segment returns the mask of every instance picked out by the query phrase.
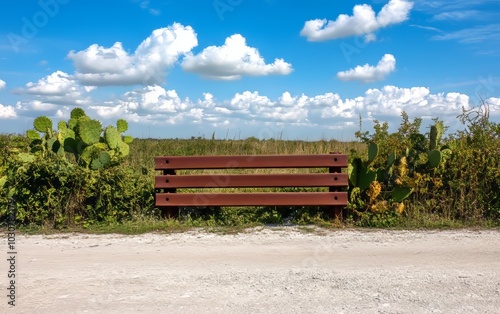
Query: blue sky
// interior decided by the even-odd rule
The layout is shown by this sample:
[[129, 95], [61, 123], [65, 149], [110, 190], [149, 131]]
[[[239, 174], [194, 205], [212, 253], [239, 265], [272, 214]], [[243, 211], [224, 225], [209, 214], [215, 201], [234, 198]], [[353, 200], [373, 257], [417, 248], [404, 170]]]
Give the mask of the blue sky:
[[462, 109], [477, 106], [482, 98], [490, 107], [492, 121], [500, 121], [500, 4], [497, 0], [406, 1], [402, 0], [355, 1], [297, 0], [186, 0], [182, 1], [136, 0], [107, 1], [55, 0], [26, 1], [2, 0], [0, 4], [3, 15], [0, 21], [0, 133], [22, 133], [31, 127], [34, 117], [45, 115], [56, 121], [67, 119], [72, 108], [81, 107], [91, 116], [109, 124], [122, 117], [130, 122], [129, 134], [137, 137], [184, 138], [199, 136], [222, 138], [277, 138], [313, 140], [320, 139], [350, 140], [358, 128], [361, 115], [364, 130], [370, 129], [373, 120], [387, 121], [395, 127], [399, 124], [401, 111], [406, 111], [411, 118], [422, 117], [426, 126], [435, 118], [441, 118], [452, 130], [463, 128], [456, 117]]

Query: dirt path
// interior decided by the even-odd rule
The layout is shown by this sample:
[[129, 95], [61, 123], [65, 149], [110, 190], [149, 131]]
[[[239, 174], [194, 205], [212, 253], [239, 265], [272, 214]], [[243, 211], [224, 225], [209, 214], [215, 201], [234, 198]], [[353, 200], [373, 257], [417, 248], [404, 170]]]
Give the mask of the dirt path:
[[500, 308], [500, 231], [339, 231], [327, 232], [323, 235], [304, 233], [291, 227], [279, 230], [262, 229], [245, 234], [227, 235], [193, 232], [172, 235], [150, 234], [136, 236], [96, 235], [18, 236], [16, 242], [18, 253], [16, 263], [16, 308], [8, 308], [5, 288], [7, 283], [6, 238], [2, 242], [0, 270], [1, 295], [0, 313], [272, 313], [497, 313]]

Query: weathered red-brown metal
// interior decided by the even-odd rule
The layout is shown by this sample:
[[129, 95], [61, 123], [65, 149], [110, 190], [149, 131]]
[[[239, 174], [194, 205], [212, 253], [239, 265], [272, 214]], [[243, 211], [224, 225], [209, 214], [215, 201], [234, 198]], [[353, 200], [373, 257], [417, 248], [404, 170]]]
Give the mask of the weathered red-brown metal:
[[317, 155], [257, 155], [227, 156], [169, 156], [155, 157], [155, 170], [176, 169], [221, 169], [244, 168], [304, 168], [327, 167], [347, 167], [347, 155], [343, 154], [321, 154]]
[[[155, 193], [156, 206], [162, 208], [163, 213], [170, 217], [175, 216], [178, 211], [179, 207], [202, 206], [302, 206], [325, 206], [331, 218], [342, 218], [342, 210], [348, 203], [348, 196], [344, 189], [348, 187], [348, 174], [342, 173], [342, 168], [348, 167], [347, 155], [338, 153], [315, 155], [274, 155], [212, 156], [164, 156], [155, 158], [155, 170], [163, 170], [163, 175], [155, 176], [155, 189], [162, 189], [164, 193]], [[193, 169], [242, 169], [245, 168], [326, 168], [329, 173], [311, 173], [289, 174], [277, 173], [255, 174], [215, 174], [193, 175], [176, 175], [176, 170]], [[328, 187], [329, 192], [282, 192], [260, 193], [178, 193], [177, 189], [188, 188], [237, 188], [240, 187], [258, 188], [271, 187]]]
[[330, 206], [347, 205], [347, 192], [287, 192], [283, 193], [192, 193], [156, 193], [156, 206], [252, 206], [280, 206], [289, 205], [304, 206], [308, 205], [325, 206]]
[[220, 174], [198, 175], [159, 175], [155, 177], [155, 188], [222, 188], [229, 187], [233, 188], [240, 187], [334, 187], [345, 187], [348, 183], [348, 178], [346, 173], [310, 173], [308, 174]]

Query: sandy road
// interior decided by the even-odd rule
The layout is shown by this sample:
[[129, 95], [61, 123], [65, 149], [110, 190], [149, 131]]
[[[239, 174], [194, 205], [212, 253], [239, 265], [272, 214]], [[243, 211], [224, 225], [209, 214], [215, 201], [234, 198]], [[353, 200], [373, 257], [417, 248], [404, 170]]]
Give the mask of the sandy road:
[[16, 307], [11, 309], [7, 305], [6, 286], [7, 282], [6, 239], [1, 244], [0, 280], [2, 291], [0, 298], [0, 313], [315, 313], [500, 313], [500, 231], [328, 231], [323, 234], [305, 233], [291, 227], [279, 229], [261, 229], [238, 235], [221, 235], [195, 231], [181, 234], [146, 234], [137, 236], [97, 235], [17, 236], [16, 243], [18, 253], [16, 263]]

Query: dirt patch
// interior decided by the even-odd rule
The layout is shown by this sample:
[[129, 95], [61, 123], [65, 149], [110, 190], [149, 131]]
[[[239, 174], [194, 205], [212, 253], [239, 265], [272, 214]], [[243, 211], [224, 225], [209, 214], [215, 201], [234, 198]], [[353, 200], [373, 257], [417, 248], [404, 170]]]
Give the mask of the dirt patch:
[[[500, 231], [333, 231], [305, 233], [293, 227], [276, 230], [265, 228], [242, 234], [224, 235], [196, 231], [179, 234], [147, 234], [135, 236], [111, 235], [95, 235], [17, 236], [16, 308], [8, 308], [6, 294], [2, 293], [0, 312], [7, 313], [254, 313], [497, 313], [500, 306]], [[0, 283], [4, 292], [7, 280], [7, 263], [3, 257], [0, 266]], [[2, 247], [7, 247], [7, 241], [4, 237]]]

